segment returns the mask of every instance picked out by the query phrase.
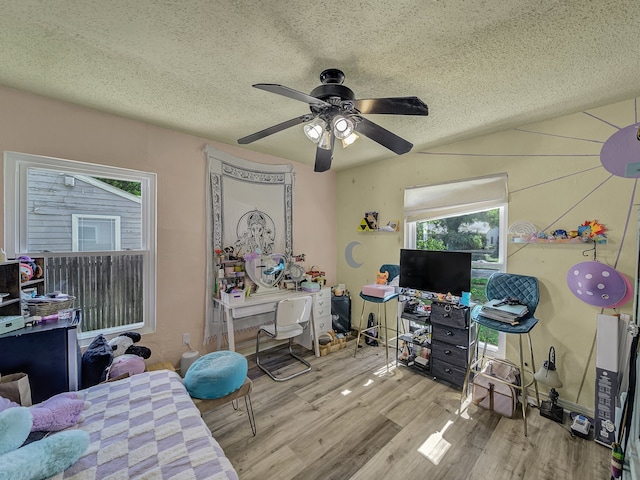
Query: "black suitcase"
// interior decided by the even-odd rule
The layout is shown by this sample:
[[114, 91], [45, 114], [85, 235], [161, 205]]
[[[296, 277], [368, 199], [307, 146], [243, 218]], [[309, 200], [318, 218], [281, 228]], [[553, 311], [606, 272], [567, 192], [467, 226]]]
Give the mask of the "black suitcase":
[[346, 334], [350, 332], [351, 328], [351, 299], [349, 295], [337, 296], [332, 295], [331, 302], [332, 323], [332, 327], [335, 332]]

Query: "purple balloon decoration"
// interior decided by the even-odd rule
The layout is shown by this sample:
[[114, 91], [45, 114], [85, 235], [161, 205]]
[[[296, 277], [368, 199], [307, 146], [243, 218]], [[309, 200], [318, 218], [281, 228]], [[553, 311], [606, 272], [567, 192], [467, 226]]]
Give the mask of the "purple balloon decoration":
[[630, 178], [636, 178], [640, 177], [640, 142], [638, 139], [638, 130], [640, 123], [636, 123], [623, 128], [616, 132], [607, 139], [601, 148], [600, 157], [601, 162], [605, 169], [616, 176]]
[[581, 300], [588, 304], [600, 307], [613, 308], [621, 303], [627, 294], [627, 281], [623, 275], [614, 269], [606, 265], [596, 261], [578, 263], [570, 268], [567, 274], [567, 283], [571, 291]]

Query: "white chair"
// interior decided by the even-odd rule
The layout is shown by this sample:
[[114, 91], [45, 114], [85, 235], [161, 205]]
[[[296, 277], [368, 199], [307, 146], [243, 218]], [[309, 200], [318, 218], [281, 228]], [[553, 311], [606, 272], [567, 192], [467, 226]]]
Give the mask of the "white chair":
[[[303, 296], [299, 297], [290, 298], [279, 301], [276, 307], [274, 324], [262, 326], [257, 333], [256, 346], [256, 362], [258, 367], [276, 381], [284, 381], [295, 377], [311, 370], [311, 364], [299, 356], [293, 353], [292, 348], [293, 338], [303, 333], [304, 329], [308, 326], [312, 305], [312, 296]], [[289, 339], [288, 346], [290, 355], [304, 364], [307, 368], [285, 377], [277, 377], [263, 365], [260, 362], [260, 338], [262, 331], [270, 338], [278, 340]]]

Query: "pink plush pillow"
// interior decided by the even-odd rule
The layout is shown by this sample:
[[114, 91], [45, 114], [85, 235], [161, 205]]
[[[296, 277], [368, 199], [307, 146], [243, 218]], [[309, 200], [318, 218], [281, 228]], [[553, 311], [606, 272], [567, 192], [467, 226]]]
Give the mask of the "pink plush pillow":
[[125, 354], [115, 357], [110, 367], [108, 377], [110, 379], [115, 378], [127, 373], [131, 376], [145, 371], [145, 362], [141, 357], [131, 354]]

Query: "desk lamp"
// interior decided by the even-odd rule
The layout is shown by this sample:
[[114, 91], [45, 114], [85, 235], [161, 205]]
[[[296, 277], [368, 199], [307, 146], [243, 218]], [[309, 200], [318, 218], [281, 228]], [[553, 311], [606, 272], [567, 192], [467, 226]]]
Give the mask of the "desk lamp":
[[537, 381], [552, 388], [548, 393], [549, 401], [542, 401], [539, 409], [541, 415], [559, 423], [563, 423], [563, 409], [557, 402], [559, 395], [555, 388], [561, 388], [563, 384], [559, 377], [555, 363], [555, 349], [551, 345], [549, 352], [548, 360], [544, 362], [541, 368], [535, 373], [534, 377]]

